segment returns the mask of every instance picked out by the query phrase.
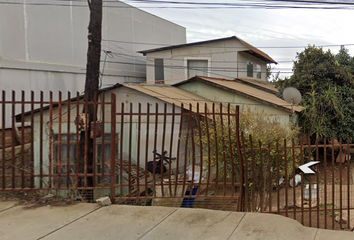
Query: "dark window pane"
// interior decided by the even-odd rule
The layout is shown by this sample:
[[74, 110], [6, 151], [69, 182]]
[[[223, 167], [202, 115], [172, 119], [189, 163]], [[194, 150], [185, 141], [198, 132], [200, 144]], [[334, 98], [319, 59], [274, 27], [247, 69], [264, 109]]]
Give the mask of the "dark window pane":
[[247, 77], [253, 77], [253, 62], [249, 61], [247, 63]]
[[163, 79], [164, 81], [164, 66], [163, 59], [156, 59], [154, 60], [155, 72], [155, 81], [156, 83], [160, 83], [162, 84], [164, 83]]

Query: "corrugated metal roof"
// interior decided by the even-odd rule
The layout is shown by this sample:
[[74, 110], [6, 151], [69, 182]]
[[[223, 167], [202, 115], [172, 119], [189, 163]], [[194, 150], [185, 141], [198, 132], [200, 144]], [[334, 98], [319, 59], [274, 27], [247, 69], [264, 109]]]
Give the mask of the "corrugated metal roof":
[[[225, 89], [229, 91], [232, 91], [240, 95], [271, 106], [284, 110], [288, 112], [292, 112], [292, 108], [290, 104], [284, 100], [278, 97], [274, 94], [255, 87], [250, 85], [245, 84], [240, 82], [218, 78], [204, 77], [200, 76], [196, 76], [186, 81], [175, 85], [180, 85], [188, 82], [195, 81], [201, 81], [219, 88]], [[296, 112], [301, 112], [303, 107], [299, 106], [293, 106], [293, 110]]]
[[245, 51], [244, 51], [256, 56], [264, 60], [265, 62], [270, 63], [278, 63], [274, 60], [268, 55], [250, 44], [239, 38], [235, 36], [224, 38], [223, 38], [197, 42], [184, 44], [174, 45], [152, 49], [144, 50], [138, 52], [144, 54], [144, 56], [148, 53], [156, 52], [161, 51], [179, 48], [204, 44], [222, 41], [236, 39], [234, 40], [238, 40], [248, 48], [250, 49]]
[[257, 88], [260, 88], [266, 91], [268, 91], [272, 93], [277, 94], [279, 93], [279, 91], [274, 84], [264, 81], [254, 79], [246, 78], [235, 78], [235, 81], [238, 82], [239, 82], [253, 86]]
[[[127, 88], [135, 90], [153, 97], [168, 103], [181, 107], [183, 104], [183, 108], [189, 110], [191, 105], [193, 113], [198, 111], [197, 105], [199, 104], [199, 112], [204, 114], [205, 110], [205, 105], [207, 105], [207, 111], [212, 113], [213, 103], [211, 100], [204, 98], [198, 95], [179, 88], [168, 85], [164, 85], [138, 84], [122, 84]], [[221, 105], [217, 103], [215, 105], [215, 112], [219, 111]], [[223, 111], [227, 110], [223, 106]]]
[[[205, 113], [205, 104], [207, 107], [207, 113], [213, 113], [213, 110], [216, 113], [220, 112], [220, 103], [214, 102], [208, 99], [202, 97], [198, 95], [176, 87], [169, 85], [164, 85], [160, 84], [156, 85], [146, 84], [115, 84], [115, 85], [105, 88], [99, 90], [100, 94], [116, 89], [123, 86], [132, 89], [150, 96], [170, 104], [174, 104], [179, 107], [182, 107], [187, 110], [190, 110], [190, 106], [193, 112]], [[28, 111], [23, 114], [16, 115], [17, 122], [21, 120], [22, 115], [26, 116], [34, 113], [49, 109], [49, 105], [39, 108], [35, 109], [34, 112]], [[227, 112], [226, 104], [222, 105], [222, 112]], [[76, 101], [78, 97], [73, 97], [75, 98], [68, 99], [64, 101]], [[83, 99], [85, 95], [80, 95], [78, 99]], [[52, 105], [54, 107], [58, 107], [58, 102]], [[198, 109], [198, 104], [199, 106], [199, 112]], [[213, 109], [214, 104], [214, 110]]]

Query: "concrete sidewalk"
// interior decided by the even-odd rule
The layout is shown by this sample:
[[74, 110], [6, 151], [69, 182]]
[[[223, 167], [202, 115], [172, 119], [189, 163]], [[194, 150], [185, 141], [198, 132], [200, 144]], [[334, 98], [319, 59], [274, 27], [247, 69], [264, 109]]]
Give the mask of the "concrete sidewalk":
[[42, 207], [34, 209], [26, 209], [22, 206], [16, 206], [15, 202], [0, 202], [0, 238], [13, 240], [22, 239], [51, 239], [55, 240], [70, 239], [108, 239], [121, 240], [140, 239], [144, 240], [169, 239], [199, 240], [256, 239], [265, 240], [269, 239], [320, 240], [331, 240], [335, 239], [348, 240], [354, 238], [354, 232], [335, 231], [304, 227], [296, 221], [285, 217], [269, 214], [244, 213], [198, 209], [155, 207], [146, 207], [115, 205], [104, 207], [99, 207], [95, 204], [82, 203], [64, 207]]

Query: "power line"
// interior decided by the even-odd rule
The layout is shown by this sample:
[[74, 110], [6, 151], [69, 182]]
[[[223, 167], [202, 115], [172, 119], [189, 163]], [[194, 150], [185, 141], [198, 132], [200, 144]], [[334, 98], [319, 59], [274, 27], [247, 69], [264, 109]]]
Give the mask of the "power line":
[[[216, 8], [267, 8], [271, 9], [282, 8], [298, 8], [321, 9], [343, 9], [354, 6], [354, 2], [344, 1], [305, 1], [297, 0], [293, 1], [287, 0], [266, 0], [250, 1], [240, 0], [237, 2], [202, 2], [180, 1], [148, 0], [140, 1], [142, 0], [131, 0], [125, 2], [130, 2], [138, 4], [152, 4], [159, 5], [163, 4], [172, 5], [168, 7], [181, 8], [197, 8], [201, 9]], [[166, 6], [163, 7], [166, 8]]]
[[[199, 68], [193, 68], [183, 65], [164, 65], [164, 69], [167, 70], [181, 70], [187, 69], [198, 70], [205, 73], [211, 74], [222, 77], [230, 77], [221, 73], [223, 72], [234, 73], [241, 72], [243, 73], [247, 72], [247, 68], [240, 68], [234, 67], [236, 68], [228, 67], [219, 67]], [[112, 61], [105, 61], [108, 63], [115, 64], [128, 65], [149, 66], [153, 67], [154, 65], [155, 64], [134, 63], [130, 62]], [[274, 71], [282, 73], [293, 73], [292, 68], [280, 68], [276, 69], [273, 69]], [[261, 73], [265, 74], [266, 70], [264, 69]], [[185, 74], [181, 73], [180, 74], [182, 76]], [[179, 72], [174, 73], [179, 74]]]
[[[125, 43], [141, 45], [150, 45], [163, 47], [167, 47], [171, 46], [172, 47], [173, 45], [153, 43], [143, 42], [124, 41], [120, 40], [104, 39], [102, 39], [102, 41], [113, 42], [121, 43]], [[288, 48], [289, 49], [304, 48], [308, 47], [308, 45], [306, 46], [263, 46], [257, 47], [255, 48], [262, 49], [284, 49]], [[196, 46], [194, 45], [194, 47], [207, 48], [221, 48], [234, 49], [245, 48], [241, 46], [240, 47], [234, 46], [236, 47], [220, 46], [215, 46], [208, 44], [208, 46]], [[336, 44], [320, 45], [316, 47], [333, 47], [350, 46], [354, 46], [354, 43], [349, 43], [347, 44]], [[186, 43], [186, 45], [191, 44], [193, 44], [194, 43]], [[185, 44], [181, 44], [179, 45], [183, 45]]]
[[[146, 59], [137, 55], [131, 54], [125, 54], [120, 52], [115, 49], [109, 47], [113, 55], [120, 57], [120, 56], [125, 57], [123, 56], [127, 57], [134, 58], [134, 60], [137, 60], [141, 62], [149, 61], [153, 61], [150, 59]], [[235, 64], [239, 63], [244, 64], [248, 62], [246, 61], [235, 61], [213, 60], [208, 61], [211, 63], [226, 63], [224, 64], [231, 63], [235, 63]], [[183, 59], [179, 59], [171, 57], [159, 57], [159, 59], [167, 60], [171, 60], [179, 62], [185, 62], [185, 60]], [[292, 63], [296, 60], [284, 60], [282, 61], [277, 61], [277, 63]], [[136, 59], [136, 58], [140, 58], [141, 59]]]
[[[245, 3], [241, 0], [240, 3], [214, 2], [204, 2], [200, 3], [194, 2], [160, 1], [155, 1], [151, 0], [145, 1], [125, 1], [137, 4], [147, 4], [147, 6], [141, 6], [138, 8], [149, 9], [153, 8], [158, 9], [168, 9], [166, 8], [175, 9], [235, 9], [239, 8], [244, 9], [244, 8], [261, 9], [334, 9], [345, 9], [349, 10], [354, 9], [354, 3], [350, 2], [333, 2], [311, 1], [283, 1], [279, 0], [257, 1], [248, 1]], [[7, 2], [1, 1], [0, 4], [13, 5], [42, 6], [74, 7], [88, 7], [86, 1], [82, 1], [76, 0], [72, 1], [68, 0], [53, 0], [53, 3], [23, 2]], [[117, 1], [107, 0], [104, 2], [104, 8], [119, 8], [123, 9], [130, 8], [135, 8], [134, 6], [126, 5], [114, 5], [122, 2]], [[161, 4], [168, 4], [162, 7]], [[152, 6], [151, 4], [155, 4], [157, 6]], [[180, 6], [185, 5], [187, 6]]]
[[[326, 1], [298, 0], [257, 0], [251, 1], [247, 0], [240, 0], [237, 2], [247, 2], [248, 4], [251, 2], [254, 4], [263, 5], [272, 3], [276, 3], [278, 4], [280, 3], [294, 4], [314, 5], [312, 4], [319, 5], [354, 5], [354, 3], [350, 1]], [[231, 6], [238, 5], [238, 3], [232, 2], [209, 2], [203, 1], [205, 2], [191, 1], [176, 1], [156, 0], [128, 0], [125, 2], [143, 3], [164, 4], [188, 5], [210, 5], [227, 6]], [[114, 0], [108, 1], [110, 0], [106, 0], [106, 2], [111, 2]]]

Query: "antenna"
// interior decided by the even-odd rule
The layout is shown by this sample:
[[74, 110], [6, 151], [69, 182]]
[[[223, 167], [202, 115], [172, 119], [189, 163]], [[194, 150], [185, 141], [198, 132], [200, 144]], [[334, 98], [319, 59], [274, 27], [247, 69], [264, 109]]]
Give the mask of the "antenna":
[[292, 110], [294, 115], [293, 105], [297, 105], [301, 102], [302, 98], [301, 94], [298, 89], [297, 89], [293, 87], [288, 87], [283, 90], [283, 96], [284, 100], [291, 104]]

